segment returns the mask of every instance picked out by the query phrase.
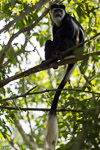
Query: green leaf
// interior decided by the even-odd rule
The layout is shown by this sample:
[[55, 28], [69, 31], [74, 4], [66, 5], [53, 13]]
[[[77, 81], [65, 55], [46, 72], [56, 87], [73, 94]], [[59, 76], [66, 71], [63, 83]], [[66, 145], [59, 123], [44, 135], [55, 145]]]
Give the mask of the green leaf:
[[13, 64], [16, 64], [16, 59], [14, 55], [14, 51], [13, 48], [10, 48], [7, 54], [8, 58], [12, 61]]
[[100, 60], [99, 56], [97, 54], [93, 54], [92, 57], [93, 60], [98, 61]]

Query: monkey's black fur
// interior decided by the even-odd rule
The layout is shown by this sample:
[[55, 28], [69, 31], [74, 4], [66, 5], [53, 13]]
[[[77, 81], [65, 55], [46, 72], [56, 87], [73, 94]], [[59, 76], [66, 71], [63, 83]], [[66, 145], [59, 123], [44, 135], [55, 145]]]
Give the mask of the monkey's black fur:
[[[53, 57], [59, 53], [57, 52], [60, 52], [68, 49], [74, 46], [79, 43], [83, 42], [85, 38], [84, 31], [82, 27], [78, 21], [73, 17], [71, 16], [67, 13], [65, 13], [64, 19], [63, 17], [59, 26], [56, 25], [58, 24], [54, 23], [53, 30], [53, 41], [49, 40], [46, 42], [45, 47], [45, 58], [46, 60]], [[55, 9], [53, 13], [58, 13], [57, 12], [59, 13], [55, 15], [59, 17], [62, 17], [59, 11], [65, 11], [65, 7], [66, 6], [62, 5], [53, 4], [51, 7], [51, 12], [54, 8]], [[66, 77], [69, 71], [70, 71], [74, 64], [69, 64], [66, 74], [58, 88], [59, 89], [63, 89], [66, 83], [67, 82], [65, 81], [69, 79], [68, 78], [66, 79]], [[59, 98], [59, 94], [60, 96], [61, 91], [57, 91], [55, 95], [51, 109], [51, 110], [55, 110], [57, 106], [57, 101]], [[68, 53], [68, 57], [70, 55], [74, 55], [74, 51], [72, 51]], [[52, 112], [53, 111], [49, 112], [52, 113]], [[78, 38], [78, 43], [77, 41]], [[51, 14], [53, 15], [55, 14]], [[84, 48], [84, 45], [83, 46]]]
[[[67, 13], [66, 13], [64, 5], [60, 5], [54, 4], [51, 7], [51, 12], [52, 20], [54, 21], [53, 30], [53, 40], [48, 40], [45, 45], [45, 58], [46, 60], [51, 58], [58, 54], [60, 52], [66, 50], [67, 52], [67, 49], [71, 48], [76, 45], [84, 41], [85, 39], [84, 31], [82, 27], [78, 21]], [[73, 71], [75, 67], [75, 64], [69, 64], [66, 72], [64, 77], [59, 86], [58, 89], [63, 89], [70, 76]], [[61, 91], [57, 91], [54, 97], [53, 101], [49, 115], [49, 118], [48, 123], [49, 121], [51, 126], [50, 117], [52, 115], [56, 116], [56, 110], [58, 101]], [[47, 139], [48, 145], [51, 147], [50, 145], [51, 143], [54, 139], [48, 135], [49, 133], [49, 131], [47, 131], [46, 137]], [[68, 52], [68, 56], [75, 55], [73, 50], [72, 52]], [[84, 50], [85, 47], [83, 43], [83, 46], [80, 48]], [[50, 127], [46, 127], [48, 128], [47, 130], [50, 130]], [[56, 138], [55, 141], [57, 140]]]

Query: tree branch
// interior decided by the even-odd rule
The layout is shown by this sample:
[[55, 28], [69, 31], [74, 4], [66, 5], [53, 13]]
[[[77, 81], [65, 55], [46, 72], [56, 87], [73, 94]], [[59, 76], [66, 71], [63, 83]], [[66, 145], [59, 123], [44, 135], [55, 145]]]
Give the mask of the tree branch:
[[16, 125], [18, 130], [19, 130], [19, 132], [23, 138], [25, 142], [26, 142], [30, 149], [35, 150], [37, 150], [37, 145], [35, 141], [34, 140], [30, 140], [30, 139], [29, 135], [26, 134], [21, 125], [19, 121], [20, 120], [14, 120], [15, 124]]
[[70, 88], [66, 89], [51, 89], [47, 90], [49, 89], [37, 92], [30, 92], [32, 93], [27, 92], [23, 94], [11, 97], [4, 99], [0, 100], [0, 102], [3, 102], [15, 99], [28, 96], [31, 95], [38, 94], [40, 94], [56, 91], [54, 92], [59, 91], [75, 91], [81, 93], [81, 92], [86, 93], [96, 94], [96, 95], [100, 96], [100, 93], [88, 91], [74, 88]]
[[13, 20], [8, 23], [4, 28], [0, 30], [0, 35], [3, 31], [7, 30], [5, 31], [9, 30], [10, 27], [15, 23], [20, 21], [27, 15], [29, 15], [29, 13], [33, 12], [35, 9], [37, 13], [43, 5], [49, 1], [50, 0], [40, 0], [40, 1], [36, 3], [33, 7], [27, 7], [25, 11], [25, 12], [20, 13], [20, 15]]
[[[69, 64], [76, 63], [78, 61], [85, 59], [87, 57], [91, 56], [95, 54], [100, 55], [100, 51], [95, 52], [91, 53], [81, 56], [78, 58], [65, 59], [58, 61], [60, 62], [55, 62], [55, 60], [52, 64], [51, 61], [52, 61], [58, 58], [58, 57], [53, 58], [46, 61], [42, 63], [41, 64], [31, 68], [23, 72], [16, 75], [10, 77], [4, 80], [1, 80], [0, 83], [0, 88], [12, 81], [16, 80], [23, 77], [29, 76], [31, 74], [35, 73], [48, 69], [52, 68], [56, 68], [57, 67], [65, 64]], [[60, 56], [61, 58], [61, 55]]]
[[[84, 55], [81, 56], [77, 58], [65, 59], [61, 59], [63, 58], [61, 57], [66, 58], [68, 52], [74, 50], [83, 45], [83, 43], [86, 43], [100, 35], [100, 33], [97, 34], [84, 42], [81, 43], [71, 48], [66, 51], [66, 50], [62, 52], [57, 56], [41, 63], [40, 65], [33, 67], [21, 73], [10, 77], [4, 80], [1, 80], [0, 83], [0, 88], [12, 81], [19, 79], [19, 78], [28, 76], [33, 73], [35, 73], [48, 69], [52, 68], [56, 68], [57, 67], [65, 64], [69, 64], [76, 63], [78, 61], [85, 59], [87, 57], [88, 59], [88, 57], [93, 55], [95, 54], [100, 55], [100, 51], [98, 51]], [[56, 61], [57, 59], [61, 61], [57, 62]]]
[[24, 33], [24, 32], [32, 30], [44, 16], [48, 13], [49, 9], [46, 9], [41, 16], [40, 16], [36, 22], [31, 25], [27, 27], [25, 27], [20, 30], [16, 33], [12, 35], [8, 42], [8, 43], [5, 48], [3, 52], [1, 57], [0, 58], [0, 66], [2, 66], [3, 61], [10, 47], [12, 42], [16, 37], [22, 33]]
[[[4, 109], [13, 110], [26, 111], [50, 111], [50, 109], [42, 108], [29, 108], [15, 107], [10, 107], [4, 106], [0, 106], [0, 109]], [[68, 109], [57, 109], [57, 112], [63, 112], [67, 111], [76, 112], [84, 112], [82, 110]]]
[[15, 149], [13, 150], [20, 150], [20, 149], [18, 145], [14, 143], [13, 139], [8, 139], [8, 137], [6, 137], [11, 146]]

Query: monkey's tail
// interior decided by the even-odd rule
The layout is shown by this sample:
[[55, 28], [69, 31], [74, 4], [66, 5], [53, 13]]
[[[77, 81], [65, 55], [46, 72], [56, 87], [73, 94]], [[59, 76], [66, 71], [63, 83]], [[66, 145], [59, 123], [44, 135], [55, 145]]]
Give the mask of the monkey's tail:
[[[51, 108], [48, 119], [47, 124], [45, 135], [46, 145], [46, 149], [49, 150], [53, 150], [55, 147], [56, 141], [57, 143], [58, 133], [58, 128], [57, 121], [56, 112], [58, 100], [61, 93], [61, 91], [56, 91], [56, 93], [54, 97], [54, 100], [53, 100]], [[63, 89], [71, 74], [74, 70], [75, 66], [75, 64], [69, 64], [66, 72], [64, 77], [59, 86], [58, 89]]]
[[[58, 88], [59, 89], [63, 89], [67, 81], [68, 81], [71, 74], [74, 70], [76, 65], [77, 64], [69, 64], [66, 72], [63, 79], [60, 84]], [[54, 97], [54, 99], [52, 103], [51, 109], [49, 114], [55, 114], [56, 115], [57, 104], [59, 99], [60, 93], [61, 95], [61, 90], [59, 91], [57, 91]]]

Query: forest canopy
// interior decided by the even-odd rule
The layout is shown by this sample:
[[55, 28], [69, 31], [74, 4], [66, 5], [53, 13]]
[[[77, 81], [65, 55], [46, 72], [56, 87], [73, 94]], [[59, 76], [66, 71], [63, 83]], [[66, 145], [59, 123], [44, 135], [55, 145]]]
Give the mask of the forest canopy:
[[[47, 119], [51, 104], [58, 86], [64, 75], [65, 65], [71, 61], [77, 63], [74, 73], [71, 76], [61, 94], [58, 104], [57, 113], [59, 132], [56, 150], [100, 150], [100, 77], [100, 59], [99, 61], [100, 53], [100, 0], [29, 0], [0, 0], [0, 75], [0, 150], [40, 150], [44, 149], [45, 142], [44, 137]], [[85, 32], [85, 41], [86, 47], [82, 56], [80, 51], [77, 55], [77, 58], [65, 60], [62, 60], [59, 55], [59, 62], [50, 63], [50, 61], [44, 61], [44, 46], [46, 41], [52, 38], [52, 28], [53, 24], [49, 10], [52, 3], [64, 4], [66, 8], [66, 12], [75, 18], [82, 26]], [[53, 68], [58, 66], [58, 70]]]

